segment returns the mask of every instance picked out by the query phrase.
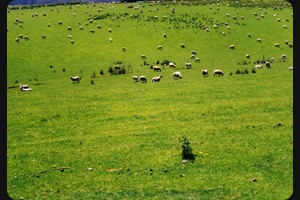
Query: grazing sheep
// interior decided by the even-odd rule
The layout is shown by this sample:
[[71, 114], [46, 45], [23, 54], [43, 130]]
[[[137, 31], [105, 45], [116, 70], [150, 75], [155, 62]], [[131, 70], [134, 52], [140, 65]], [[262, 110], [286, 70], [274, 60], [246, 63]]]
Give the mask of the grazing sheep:
[[154, 77], [152, 78], [152, 82], [159, 82], [160, 80], [163, 76], [161, 74], [160, 76]]
[[19, 38], [16, 38], [15, 41], [19, 43], [20, 42]]
[[72, 39], [72, 36], [70, 35], [68, 35], [68, 38]]
[[292, 43], [288, 43], [288, 47], [292, 48], [293, 46], [293, 44]]
[[190, 57], [191, 59], [195, 59], [195, 55], [191, 55]]
[[289, 67], [288, 70], [293, 70], [293, 67]]
[[146, 59], [147, 57], [146, 56], [142, 54], [141, 57], [142, 59]]
[[260, 43], [261, 43], [261, 38], [257, 38], [256, 41]]
[[261, 69], [262, 67], [262, 65], [260, 64], [258, 64], [256, 65], [255, 66], [256, 69]]
[[24, 36], [24, 40], [29, 40], [29, 37], [28, 36]]
[[153, 66], [153, 70], [156, 71], [162, 71], [160, 66]]
[[282, 60], [285, 60], [287, 58], [286, 54], [282, 54], [281, 57]]
[[140, 76], [139, 79], [141, 83], [147, 83], [147, 80], [145, 76]]
[[134, 82], [138, 82], [139, 81], [138, 76], [135, 75], [132, 77]]
[[46, 39], [46, 36], [44, 35], [42, 35], [42, 39]]
[[50, 27], [50, 23], [48, 23], [47, 26]]
[[112, 42], [114, 40], [111, 38], [109, 38], [109, 41]]
[[171, 63], [173, 62], [169, 63], [169, 67], [173, 68], [177, 68], [176, 67], [175, 63]]
[[270, 62], [266, 61], [265, 64], [266, 68], [271, 68], [271, 66]]
[[234, 46], [233, 44], [229, 46], [229, 49], [235, 49], [235, 44]]
[[124, 47], [122, 47], [122, 51], [126, 51], [126, 48]]
[[102, 28], [101, 25], [97, 25], [97, 28], [100, 29]]
[[250, 54], [246, 54], [245, 58], [246, 56], [246, 58], [250, 59]]
[[280, 46], [280, 44], [279, 43], [275, 43], [274, 46], [279, 48]]
[[74, 44], [75, 43], [74, 40], [70, 40], [71, 44]]
[[109, 28], [108, 31], [110, 33], [113, 31]]
[[187, 69], [191, 69], [192, 68], [192, 64], [190, 63], [185, 63]]
[[200, 62], [200, 58], [196, 57], [198, 58], [195, 58], [194, 62]]
[[91, 34], [92, 33], [94, 33], [96, 32], [92, 29], [90, 29]]
[[21, 33], [20, 35], [19, 33], [18, 38], [23, 39], [23, 35]]
[[59, 21], [58, 24], [61, 25], [62, 25], [62, 21]]
[[167, 37], [166, 33], [163, 33], [163, 37], [166, 38], [167, 38]]
[[119, 65], [115, 65], [114, 68], [114, 70], [121, 70], [121, 67]]
[[218, 69], [217, 69], [213, 71], [213, 76], [218, 75], [218, 76], [222, 75], [223, 77], [224, 73], [222, 70]]
[[74, 82], [72, 83], [77, 82], [79, 83], [81, 79], [81, 77], [77, 76], [71, 76], [70, 79]]
[[208, 70], [207, 69], [203, 69], [201, 72], [204, 77], [207, 77], [208, 75]]
[[185, 48], [185, 44], [181, 44], [181, 48]]
[[84, 27], [82, 26], [79, 27], [80, 30], [84, 30]]
[[181, 73], [178, 71], [177, 71], [173, 73], [173, 78], [176, 79], [181, 79], [182, 77]]
[[160, 46], [157, 46], [158, 51], [159, 50], [162, 50], [163, 49], [162, 46], [158, 45]]
[[71, 27], [67, 27], [67, 30], [70, 31], [73, 29]]
[[197, 52], [194, 50], [192, 50], [191, 53], [193, 55], [197, 55]]
[[19, 86], [21, 91], [32, 91], [32, 88], [29, 88], [28, 85], [24, 85], [20, 84]]

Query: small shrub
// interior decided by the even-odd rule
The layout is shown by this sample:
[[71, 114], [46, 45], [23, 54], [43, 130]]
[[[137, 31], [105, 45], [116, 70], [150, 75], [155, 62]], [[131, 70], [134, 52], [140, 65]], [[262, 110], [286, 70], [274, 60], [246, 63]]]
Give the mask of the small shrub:
[[255, 71], [254, 67], [251, 71], [252, 73], [256, 73], [256, 69]]
[[246, 70], [245, 68], [244, 73], [244, 74], [248, 74], [249, 73], [247, 68]]
[[235, 73], [236, 74], [241, 74], [241, 72], [238, 68]]
[[181, 142], [182, 151], [181, 156], [182, 154], [182, 159], [191, 160], [195, 160], [195, 155], [193, 154], [193, 150], [188, 139], [184, 134], [179, 140], [179, 142]]

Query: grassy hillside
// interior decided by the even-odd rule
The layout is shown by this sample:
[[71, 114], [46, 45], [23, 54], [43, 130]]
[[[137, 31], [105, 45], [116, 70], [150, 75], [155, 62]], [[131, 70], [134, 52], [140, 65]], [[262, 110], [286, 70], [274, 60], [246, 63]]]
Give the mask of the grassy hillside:
[[[293, 172], [293, 71], [287, 69], [293, 65], [293, 48], [284, 42], [293, 43], [293, 9], [284, 2], [266, 6], [254, 5], [248, 6], [211, 3], [206, 5], [152, 4], [148, 3], [134, 4], [96, 4], [48, 7], [20, 10], [9, 10], [7, 14], [7, 154], [8, 158], [7, 191], [12, 198], [37, 199], [187, 199], [285, 199], [292, 194]], [[179, 139], [185, 135], [189, 140], [195, 156], [195, 161], [183, 162], [181, 154], [183, 142]], [[118, 62], [126, 69], [126, 74], [110, 75], [107, 70]], [[254, 69], [257, 62], [270, 60], [274, 58], [270, 68]], [[148, 83], [133, 82], [132, 75], [146, 75]], [[28, 84], [33, 90], [29, 92], [20, 92], [19, 83]], [[212, 71], [217, 68], [222, 69], [226, 75], [218, 77], [212, 76]], [[160, 64], [164, 61], [176, 62], [176, 70]], [[183, 75], [182, 79], [174, 80], [171, 74], [178, 69]], [[195, 62], [190, 58], [192, 49], [196, 51], [201, 62]], [[81, 75], [81, 83], [72, 83], [69, 76]], [[150, 65], [162, 65], [163, 71], [154, 73]], [[160, 82], [152, 83], [150, 78], [163, 74]], [[203, 77], [200, 71], [205, 68], [209, 71], [209, 77]], [[21, 34], [29, 37], [28, 42], [24, 39], [15, 40]], [[185, 62], [192, 62], [192, 69], [186, 69]], [[244, 58], [247, 53], [252, 54], [250, 59]], [[281, 54], [286, 54], [287, 59], [281, 59]], [[228, 48], [233, 43], [236, 49]], [[275, 47], [274, 43], [280, 43], [280, 47]], [[143, 53], [148, 59], [141, 59]], [[261, 37], [261, 43], [255, 40]], [[226, 21], [231, 30], [225, 26]], [[68, 35], [74, 40], [72, 44]], [[164, 49], [158, 50], [160, 44]], [[244, 73], [237, 74], [237, 70]]]

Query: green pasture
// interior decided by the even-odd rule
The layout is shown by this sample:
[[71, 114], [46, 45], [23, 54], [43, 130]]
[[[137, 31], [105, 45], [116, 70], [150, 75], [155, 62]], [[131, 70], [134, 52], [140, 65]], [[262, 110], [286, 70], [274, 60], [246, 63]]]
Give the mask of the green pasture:
[[[284, 42], [293, 43], [293, 8], [283, 1], [247, 6], [222, 1], [203, 4], [134, 3], [130, 4], [92, 4], [45, 6], [28, 9], [9, 9], [7, 15], [7, 193], [14, 199], [273, 199], [286, 199], [293, 194], [293, 71], [287, 68], [293, 66], [293, 49]], [[182, 162], [182, 136], [187, 136], [196, 159]], [[126, 74], [110, 75], [108, 69], [117, 63], [126, 70]], [[274, 58], [270, 68], [253, 69], [257, 62], [270, 60]], [[148, 83], [133, 82], [132, 75], [146, 75]], [[18, 84], [28, 84], [32, 92], [21, 92]], [[160, 65], [165, 60], [176, 63], [176, 69]], [[176, 70], [182, 73], [183, 79], [174, 80], [171, 74]], [[195, 62], [190, 57], [192, 49], [196, 51], [201, 62]], [[225, 76], [212, 76], [213, 69], [223, 69]], [[72, 83], [69, 76], [81, 76], [81, 83]], [[159, 83], [151, 83], [151, 77], [163, 75]], [[151, 70], [152, 65], [159, 65], [163, 68], [161, 72]], [[201, 69], [208, 69], [210, 75], [204, 78], [201, 74]], [[28, 42], [24, 39], [15, 40], [21, 34], [29, 37]], [[192, 70], [185, 67], [185, 62], [192, 62]], [[204, 31], [204, 26], [208, 26], [210, 32]], [[247, 53], [251, 55], [250, 59], [244, 58]], [[280, 43], [280, 47], [274, 47], [274, 43]], [[225, 21], [229, 24], [230, 30], [226, 28]], [[233, 43], [236, 49], [228, 48]], [[141, 59], [143, 53], [148, 59]], [[72, 45], [69, 36], [75, 41]], [[281, 60], [283, 53], [287, 58]], [[175, 14], [170, 11], [174, 6]], [[255, 40], [261, 37], [261, 43]], [[70, 32], [66, 27], [73, 27]], [[164, 49], [158, 50], [160, 44]], [[253, 13], [258, 13], [259, 19]]]

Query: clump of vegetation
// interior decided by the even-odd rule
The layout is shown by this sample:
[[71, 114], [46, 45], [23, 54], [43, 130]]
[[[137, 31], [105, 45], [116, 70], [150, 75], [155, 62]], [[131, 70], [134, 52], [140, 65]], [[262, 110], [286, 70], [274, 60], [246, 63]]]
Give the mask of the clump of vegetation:
[[183, 143], [181, 145], [182, 149], [182, 153], [181, 153], [183, 161], [184, 160], [189, 160], [194, 161], [195, 159], [195, 155], [193, 154], [193, 150], [191, 146], [190, 147], [190, 142], [188, 138], [184, 135], [180, 138], [179, 137], [179, 142]]

